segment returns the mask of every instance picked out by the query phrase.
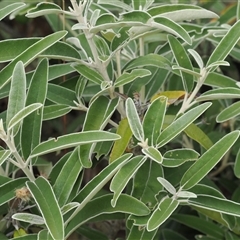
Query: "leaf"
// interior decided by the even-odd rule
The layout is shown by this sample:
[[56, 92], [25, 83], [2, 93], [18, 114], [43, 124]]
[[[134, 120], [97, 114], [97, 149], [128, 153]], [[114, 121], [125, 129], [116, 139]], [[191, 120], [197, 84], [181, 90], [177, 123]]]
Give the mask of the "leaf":
[[135, 136], [138, 141], [143, 142], [144, 142], [144, 133], [142, 125], [140, 121], [140, 119], [138, 115], [137, 110], [133, 101], [131, 98], [128, 98], [126, 101], [126, 113], [130, 127], [134, 136]]
[[0, 10], [0, 21], [8, 15], [13, 12], [17, 10], [26, 5], [25, 3], [20, 3], [22, 2], [16, 3], [18, 2], [14, 3], [8, 5]]
[[0, 150], [0, 166], [6, 161], [11, 154], [11, 151], [9, 150]]
[[36, 225], [43, 225], [45, 223], [43, 218], [40, 216], [34, 214], [28, 213], [16, 213], [12, 215], [12, 218], [19, 221], [25, 222]]
[[[24, 118], [22, 125], [21, 134], [21, 148], [23, 156], [26, 160], [29, 155], [35, 146], [36, 147], [40, 142], [40, 136], [42, 127], [43, 109], [32, 113]], [[29, 85], [26, 100], [26, 107], [32, 106], [37, 103], [44, 105], [46, 97], [47, 88], [48, 80], [48, 65], [47, 58], [41, 61], [36, 69]], [[38, 80], [41, 79], [41, 81]]]
[[112, 207], [110, 202], [113, 197], [113, 195], [112, 194], [108, 194], [94, 199], [86, 204], [86, 206], [80, 211], [78, 213], [69, 223], [66, 229], [66, 237], [70, 235], [74, 230], [83, 224], [96, 216], [107, 213], [109, 214], [117, 212], [121, 212], [129, 214], [131, 214], [139, 216], [144, 216], [149, 214], [150, 212], [146, 205], [137, 199], [125, 194], [121, 194], [115, 207], [114, 208]]
[[67, 105], [63, 104], [57, 104], [53, 105], [49, 105], [44, 107], [43, 112], [43, 121], [54, 119], [62, 116], [65, 115], [71, 111], [71, 107]]
[[22, 228], [20, 228], [16, 230], [15, 229], [13, 235], [14, 239], [20, 237], [28, 235], [27, 234], [27, 232]]
[[187, 161], [194, 161], [198, 159], [199, 155], [195, 150], [189, 149], [173, 149], [175, 150], [170, 150], [166, 152], [163, 156], [163, 160], [162, 165], [166, 167], [176, 167], [181, 165]]
[[171, 69], [171, 65], [170, 61], [166, 58], [162, 56], [157, 54], [151, 54], [153, 53], [143, 56], [139, 56], [139, 57], [132, 60], [128, 62], [126, 66], [123, 68], [126, 70], [135, 69], [133, 68], [140, 67], [151, 66], [155, 66], [159, 68], [163, 68], [169, 70]]
[[6, 203], [15, 198], [15, 190], [20, 188], [24, 186], [27, 179], [28, 178], [19, 178], [11, 180], [10, 180], [7, 182], [0, 185], [0, 193], [1, 191], [0, 200], [0, 206], [1, 206]]
[[164, 91], [162, 92], [157, 93], [151, 98], [150, 102], [153, 102], [156, 98], [161, 97], [167, 97], [167, 104], [169, 105], [174, 103], [178, 100], [184, 97], [186, 93], [185, 91]]
[[144, 136], [148, 139], [148, 140], [152, 147], [153, 146], [156, 144], [157, 139], [159, 136], [161, 132], [162, 127], [166, 111], [167, 99], [166, 97], [160, 97], [151, 103], [147, 111], [144, 116], [143, 123]]
[[184, 130], [184, 133], [189, 137], [197, 142], [203, 147], [206, 149], [209, 149], [213, 144], [209, 137], [199, 128], [196, 124], [192, 123]]
[[116, 134], [103, 131], [85, 131], [87, 132], [74, 133], [61, 136], [56, 139], [51, 139], [41, 143], [33, 149], [33, 150], [30, 156], [32, 158], [52, 152], [57, 151], [68, 148], [77, 146], [83, 144], [105, 141], [111, 141], [119, 139], [119, 136]]
[[111, 190], [114, 194], [113, 198], [111, 201], [112, 208], [113, 207], [115, 207], [119, 197], [122, 193], [127, 184], [136, 172], [142, 165], [145, 162], [146, 158], [142, 156], [136, 156], [126, 163], [115, 175], [112, 180], [110, 186], [110, 192]]
[[234, 165], [234, 173], [237, 178], [240, 178], [240, 150], [238, 150], [238, 151]]
[[121, 8], [125, 10], [130, 11], [132, 10], [132, 7], [129, 5], [121, 1], [117, 0], [112, 1], [104, 0], [98, 0], [98, 4], [106, 4], [116, 7]]
[[156, 229], [164, 223], [175, 210], [178, 207], [179, 203], [178, 201], [170, 198], [164, 198], [160, 203], [152, 214], [147, 223], [147, 229], [148, 231], [152, 231]]
[[208, 209], [212, 211], [214, 211], [230, 215], [238, 217], [240, 217], [240, 204], [227, 199], [219, 198], [214, 196], [206, 195], [197, 195], [199, 196], [195, 199], [189, 199], [188, 202], [191, 206], [196, 206], [201, 208]]
[[23, 120], [26, 116], [30, 115], [31, 113], [37, 110], [42, 107], [42, 104], [40, 103], [35, 103], [30, 105], [26, 107], [25, 107], [22, 109], [9, 121], [8, 130], [10, 130]]
[[208, 220], [194, 216], [185, 214], [179, 214], [173, 215], [173, 216], [170, 218], [176, 221], [200, 232], [210, 236], [214, 237], [218, 239], [223, 239], [224, 237], [224, 232], [222, 228], [221, 230], [221, 227], [215, 223], [209, 220]]
[[68, 33], [65, 31], [59, 31], [39, 40], [39, 41], [32, 45], [20, 54], [10, 63], [0, 71], [0, 89], [10, 81], [12, 74], [12, 72], [17, 62], [21, 60], [24, 66], [25, 66], [38, 56], [38, 55], [51, 46], [65, 36]]
[[155, 161], [160, 164], [161, 163], [162, 163], [163, 158], [160, 152], [154, 147], [150, 147], [152, 146], [145, 148], [142, 149], [142, 152], [149, 158]]
[[[174, 37], [170, 35], [168, 35], [168, 39], [170, 46], [171, 49], [177, 64], [179, 66], [190, 70], [193, 71], [193, 67], [189, 57], [188, 57], [187, 53], [185, 49], [179, 41]], [[189, 94], [192, 90], [194, 86], [194, 77], [191, 75], [182, 71], [180, 71], [180, 73], [185, 91]]]
[[210, 72], [204, 82], [205, 86], [206, 85], [217, 87], [223, 88], [230, 87], [236, 87], [236, 81], [233, 79], [229, 77], [222, 74], [221, 74], [214, 72]]
[[143, 69], [135, 69], [130, 72], [131, 73], [126, 72], [121, 75], [121, 76], [117, 78], [114, 85], [115, 85], [115, 87], [123, 86], [124, 85], [133, 81], [138, 78], [140, 78], [151, 75], [151, 72], [149, 70]]
[[52, 3], [48, 3], [42, 2], [44, 3], [38, 3], [35, 8], [30, 9], [26, 15], [26, 17], [31, 18], [33, 18], [46, 15], [49, 14], [59, 14], [63, 12], [61, 8], [56, 4]]
[[[16, 65], [13, 71], [13, 75], [9, 95], [8, 106], [7, 111], [6, 124], [8, 127], [10, 122], [17, 113], [23, 109], [25, 105], [26, 95], [26, 78], [23, 64], [20, 60]], [[14, 135], [16, 134], [19, 128], [19, 125], [14, 128], [13, 130]]]
[[53, 239], [64, 239], [64, 229], [63, 218], [58, 203], [54, 194], [52, 188], [49, 183], [45, 178], [41, 177], [37, 178], [34, 183], [29, 181], [26, 183], [32, 196], [34, 199], [44, 219], [46, 225]]
[[155, 16], [151, 22], [150, 20], [148, 25], [155, 28], [160, 29], [173, 34], [178, 37], [179, 37], [183, 40], [190, 45], [192, 44], [192, 41], [189, 35], [185, 29], [181, 26], [175, 22], [165, 17], [161, 17], [157, 16], [156, 18]]
[[187, 51], [189, 52], [194, 59], [198, 65], [198, 66], [201, 70], [204, 66], [203, 60], [202, 59], [200, 55], [193, 49], [188, 49]]
[[234, 131], [226, 135], [215, 144], [208, 150], [186, 171], [181, 180], [180, 184], [182, 188], [182, 189], [186, 190], [191, 188], [195, 185], [204, 177], [210, 172], [212, 168], [216, 165], [235, 142], [238, 139], [239, 135], [239, 131]]
[[222, 39], [209, 58], [207, 63], [206, 66], [207, 67], [211, 64], [215, 62], [224, 60], [234, 47], [237, 42], [239, 41], [240, 37], [238, 33], [239, 33], [240, 29], [240, 21], [238, 20], [229, 30]]
[[90, 81], [92, 81], [94, 83], [101, 85], [102, 82], [104, 82], [104, 79], [101, 74], [91, 68], [84, 65], [79, 65], [80, 64], [76, 65], [73, 65], [73, 68], [77, 70], [80, 74]]
[[55, 194], [57, 200], [60, 207], [64, 206], [69, 199], [69, 197], [76, 181], [82, 169], [82, 166], [79, 160], [78, 155], [78, 150], [76, 147], [75, 149], [69, 157], [62, 168], [53, 186], [53, 190]]
[[127, 118], [123, 118], [119, 123], [116, 134], [117, 134], [122, 137], [120, 139], [115, 141], [109, 158], [109, 163], [112, 163], [116, 159], [122, 155], [126, 149], [132, 136], [132, 132], [128, 123], [128, 122]]
[[67, 88], [54, 84], [48, 83], [48, 87], [47, 96], [48, 99], [55, 103], [60, 104], [68, 105], [74, 107], [76, 106], [74, 102], [74, 101], [78, 100], [76, 98], [75, 92]]
[[231, 105], [223, 110], [222, 112], [217, 115], [216, 120], [216, 121], [222, 123], [220, 122], [224, 122], [233, 118], [234, 118], [240, 114], [240, 101], [238, 102], [236, 102]]
[[176, 136], [182, 131], [185, 129], [196, 119], [208, 108], [211, 106], [211, 103], [205, 103], [203, 104], [198, 106], [190, 110], [176, 120], [166, 128], [163, 131], [157, 140], [158, 146], [159, 147], [163, 146], [164, 145], [174, 138]]
[[177, 194], [176, 193], [176, 189], [174, 187], [170, 182], [165, 179], [161, 177], [158, 177], [157, 179], [160, 183], [167, 191], [173, 195]]

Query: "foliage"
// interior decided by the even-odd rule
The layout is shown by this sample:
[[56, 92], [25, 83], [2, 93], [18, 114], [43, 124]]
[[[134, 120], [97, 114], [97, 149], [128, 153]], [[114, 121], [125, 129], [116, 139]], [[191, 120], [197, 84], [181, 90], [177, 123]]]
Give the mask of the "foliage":
[[[8, 101], [7, 107], [0, 115], [0, 137], [2, 141], [0, 152], [0, 191], [1, 239], [13, 238], [20, 239], [67, 239], [85, 237], [89, 239], [112, 239], [117, 237], [125, 239], [188, 239], [194, 237], [198, 239], [240, 239], [240, 198], [239, 183], [240, 171], [239, 112], [240, 85], [231, 74], [236, 71], [233, 66], [239, 61], [240, 17], [240, 1], [229, 6], [213, 1], [201, 1], [197, 4], [184, 1], [169, 1], [178, 3], [165, 4], [159, 0], [127, 0], [123, 1], [99, 0], [70, 1], [69, 9], [50, 1], [46, 2], [25, 1], [13, 3], [3, 0], [0, 4], [0, 21], [9, 15], [11, 19], [21, 17], [46, 19], [53, 31], [43, 37], [10, 38], [0, 41], [0, 96], [3, 101]], [[56, 136], [46, 131], [44, 126], [61, 129]], [[191, 236], [181, 228], [182, 224], [195, 230]], [[65, 29], [59, 30], [58, 21], [63, 21]], [[119, 231], [124, 229], [124, 234], [120, 236]], [[226, 8], [220, 16], [216, 14]], [[67, 122], [67, 117], [75, 120]]]

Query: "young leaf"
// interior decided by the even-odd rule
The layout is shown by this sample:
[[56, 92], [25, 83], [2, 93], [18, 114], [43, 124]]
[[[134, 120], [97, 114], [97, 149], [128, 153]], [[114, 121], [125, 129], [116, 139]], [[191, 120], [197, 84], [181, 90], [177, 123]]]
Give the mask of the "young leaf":
[[85, 131], [87, 132], [74, 133], [61, 136], [56, 139], [51, 139], [41, 143], [33, 149], [33, 150], [30, 156], [32, 158], [52, 152], [67, 148], [74, 147], [83, 144], [98, 142], [105, 141], [111, 141], [119, 139], [119, 136], [116, 134], [103, 131]]
[[151, 147], [143, 148], [142, 151], [146, 156], [155, 161], [158, 163], [162, 163], [163, 158], [160, 152], [155, 147], [149, 146]]
[[143, 122], [143, 126], [144, 134], [145, 138], [148, 138], [149, 143], [152, 147], [153, 146], [156, 144], [156, 141], [159, 136], [160, 135], [164, 119], [165, 113], [166, 113], [167, 99], [166, 97], [160, 97], [151, 103], [151, 104], [144, 116]]
[[240, 114], [240, 101], [239, 101], [237, 102], [236, 102], [231, 105], [223, 110], [222, 112], [217, 115], [216, 120], [216, 121], [222, 123], [220, 122], [224, 122], [233, 118], [234, 118]]
[[[13, 74], [10, 91], [9, 96], [8, 106], [7, 113], [6, 121], [6, 125], [9, 126], [10, 121], [17, 113], [23, 109], [25, 105], [26, 95], [26, 78], [24, 69], [23, 62], [19, 61], [16, 65], [14, 69]], [[18, 130], [19, 126], [20, 125], [16, 126], [14, 130], [13, 129], [14, 134], [16, 134]]]
[[111, 163], [116, 159], [122, 155], [126, 149], [132, 136], [132, 132], [128, 123], [128, 122], [127, 118], [125, 118], [121, 120], [117, 129], [116, 135], [117, 134], [122, 137], [120, 139], [115, 141], [109, 158], [109, 162]]
[[6, 161], [11, 154], [11, 151], [9, 150], [0, 150], [0, 166]]
[[[42, 127], [43, 108], [39, 110], [33, 113], [24, 118], [21, 131], [21, 147], [22, 153], [25, 159], [27, 158], [35, 146], [36, 147], [40, 142], [40, 135]], [[47, 88], [48, 80], [48, 63], [47, 59], [43, 59], [39, 64], [35, 71], [30, 83], [26, 99], [26, 106], [31, 106], [32, 104], [39, 103], [44, 105], [46, 97]], [[41, 79], [41, 81], [38, 80]]]
[[144, 133], [142, 125], [140, 121], [140, 119], [138, 115], [137, 110], [133, 101], [131, 98], [128, 98], [126, 101], [126, 112], [129, 124], [133, 134], [139, 142], [144, 142]]
[[190, 53], [198, 65], [201, 70], [204, 66], [204, 65], [203, 61], [200, 55], [193, 49], [188, 49], [187, 51]]
[[82, 169], [82, 166], [79, 160], [78, 155], [78, 150], [76, 147], [75, 149], [69, 157], [62, 168], [53, 186], [53, 190], [54, 192], [59, 205], [61, 208], [67, 202], [71, 192], [78, 177]]
[[165, 179], [161, 177], [158, 177], [157, 179], [160, 183], [167, 191], [173, 195], [177, 194], [176, 193], [176, 189], [174, 187], [170, 182]]
[[191, 188], [195, 185], [210, 172], [212, 168], [216, 165], [235, 142], [238, 138], [240, 133], [238, 132], [240, 131], [233, 131], [225, 136], [221, 139], [202, 155], [187, 171], [183, 176], [180, 183], [182, 189], [186, 190]]
[[[188, 69], [192, 71], [193, 71], [193, 67], [189, 57], [188, 56], [185, 49], [184, 48], [180, 42], [174, 37], [170, 35], [168, 35], [168, 40], [175, 59], [178, 66]], [[194, 85], [194, 79], [193, 75], [180, 71], [180, 73], [185, 91], [189, 94], [192, 90]]]
[[196, 119], [208, 108], [211, 106], [211, 103], [205, 103], [203, 104], [198, 106], [190, 110], [183, 115], [177, 119], [165, 129], [163, 131], [157, 140], [158, 146], [159, 147], [163, 146], [164, 145], [174, 138], [176, 136], [182, 131], [186, 128]]
[[147, 223], [147, 230], [149, 231], [153, 231], [166, 221], [175, 210], [178, 207], [179, 203], [178, 201], [167, 197], [168, 198], [164, 198], [157, 207], [149, 219]]
[[113, 178], [110, 185], [110, 189], [114, 194], [113, 199], [111, 200], [111, 204], [114, 208], [115, 207], [118, 199], [127, 184], [136, 172], [142, 165], [145, 162], [146, 158], [142, 156], [137, 156], [133, 158], [130, 161], [124, 165]]
[[44, 219], [46, 225], [53, 239], [64, 239], [64, 231], [63, 218], [58, 203], [54, 194], [51, 186], [48, 181], [44, 178], [43, 177], [39, 177], [35, 182], [28, 182], [26, 183], [32, 196], [34, 199]]
[[44, 219], [40, 216], [34, 214], [28, 213], [17, 213], [13, 215], [12, 214], [12, 218], [18, 221], [26, 222], [31, 224], [38, 225], [43, 225], [45, 223]]
[[0, 89], [9, 82], [12, 75], [12, 72], [16, 64], [20, 59], [24, 65], [25, 66], [38, 56], [38, 55], [51, 46], [65, 36], [68, 33], [65, 31], [61, 31], [52, 34], [44, 38], [43, 38], [34, 44], [32, 45], [20, 54], [10, 63], [0, 71]]
[[207, 63], [206, 66], [207, 67], [211, 64], [215, 62], [224, 60], [234, 47], [237, 42], [238, 42], [240, 38], [239, 34], [240, 28], [240, 21], [238, 20], [229, 30], [222, 39], [209, 58]]

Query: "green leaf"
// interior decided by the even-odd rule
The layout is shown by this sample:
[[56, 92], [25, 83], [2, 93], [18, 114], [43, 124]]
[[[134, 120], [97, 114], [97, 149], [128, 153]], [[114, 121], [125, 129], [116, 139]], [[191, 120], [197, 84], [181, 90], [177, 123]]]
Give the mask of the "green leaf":
[[15, 198], [15, 190], [20, 188], [24, 186], [26, 181], [29, 180], [26, 178], [18, 178], [9, 181], [5, 183], [0, 185], [0, 193], [1, 191], [0, 200], [0, 206], [1, 206], [6, 203]]
[[216, 165], [235, 142], [238, 139], [239, 135], [239, 131], [234, 131], [226, 135], [215, 144], [200, 157], [186, 172], [183, 176], [180, 183], [182, 189], [186, 190], [191, 188], [195, 185], [210, 172], [212, 168]]
[[178, 207], [179, 203], [178, 201], [170, 198], [164, 198], [157, 207], [149, 219], [147, 223], [147, 229], [148, 231], [152, 231], [156, 229], [168, 219], [170, 215], [174, 212], [177, 207]]
[[150, 147], [152, 146], [145, 148], [142, 149], [142, 152], [149, 158], [157, 162], [158, 163], [162, 163], [163, 159], [163, 158], [160, 152], [154, 147]]
[[98, 0], [98, 2], [96, 3], [101, 4], [105, 4], [120, 8], [124, 9], [125, 10], [129, 11], [133, 10], [131, 6], [121, 1], [117, 0], [112, 1], [106, 0]]
[[132, 136], [132, 132], [128, 123], [128, 122], [127, 118], [123, 118], [119, 123], [116, 134], [117, 134], [122, 137], [120, 139], [115, 141], [110, 155], [109, 162], [112, 163], [116, 159], [122, 155], [126, 149]]
[[200, 55], [193, 49], [188, 49], [187, 51], [190, 53], [198, 65], [198, 66], [201, 70], [204, 66], [203, 60], [202, 59]]
[[51, 139], [41, 143], [33, 149], [32, 154], [31, 152], [30, 158], [32, 158], [52, 152], [57, 151], [68, 148], [77, 146], [83, 144], [98, 142], [105, 141], [111, 141], [119, 139], [119, 136], [116, 134], [103, 131], [85, 131], [87, 132], [74, 133], [61, 136], [56, 139]]
[[51, 185], [49, 183], [45, 178], [41, 177], [40, 177], [33, 182], [28, 182], [26, 183], [32, 196], [34, 199], [44, 219], [46, 225], [53, 239], [64, 239], [64, 228], [63, 219], [60, 208], [57, 201], [52, 189]]
[[13, 12], [26, 5], [25, 3], [20, 3], [22, 2], [16, 3], [18, 2], [14, 3], [8, 5], [0, 10], [0, 21], [8, 15]]
[[237, 21], [229, 30], [222, 39], [209, 58], [207, 63], [206, 66], [207, 67], [211, 64], [215, 62], [224, 60], [234, 47], [237, 42], [238, 42], [240, 38], [239, 34], [240, 28], [240, 21]]
[[[26, 95], [26, 78], [23, 64], [20, 60], [16, 65], [13, 72], [13, 79], [12, 79], [10, 91], [9, 96], [8, 106], [7, 110], [6, 125], [9, 126], [9, 124], [12, 119], [17, 113], [23, 109], [25, 105]], [[14, 128], [13, 130], [14, 134], [16, 134], [19, 128], [19, 125]]]
[[238, 151], [234, 165], [234, 173], [237, 178], [240, 178], [240, 150], [238, 150]]
[[8, 126], [8, 130], [10, 130], [23, 120], [25, 117], [29, 115], [33, 112], [37, 110], [43, 106], [41, 103], [34, 103], [30, 105], [26, 107], [25, 107], [18, 112], [9, 122]]
[[138, 115], [137, 110], [133, 101], [131, 98], [128, 98], [126, 101], [126, 113], [128, 120], [129, 124], [133, 134], [138, 141], [143, 142], [144, 142], [145, 138], [144, 137], [144, 133], [142, 125], [140, 119]]
[[162, 229], [161, 231], [164, 238], [165, 239], [170, 239], [168, 240], [174, 239], [183, 240], [187, 240], [187, 238], [186, 238], [182, 235], [175, 231], [171, 229]]
[[67, 105], [63, 104], [56, 104], [54, 105], [49, 105], [44, 107], [43, 112], [43, 119], [44, 121], [54, 119], [62, 116], [65, 115], [71, 111], [71, 107]]
[[42, 2], [44, 3], [38, 3], [35, 8], [30, 9], [26, 15], [26, 17], [31, 18], [33, 18], [46, 15], [49, 14], [59, 14], [63, 12], [59, 5], [52, 3], [48, 3]]
[[144, 11], [142, 11], [138, 9], [130, 12], [122, 13], [120, 16], [120, 21], [127, 22], [134, 22], [138, 23], [139, 22], [143, 23], [147, 23], [148, 21], [151, 17], [151, 15]]
[[197, 96], [196, 101], [204, 101], [220, 99], [225, 99], [240, 98], [240, 90], [239, 88], [227, 87], [225, 88], [217, 89], [213, 89], [205, 92], [198, 97]]
[[[193, 67], [189, 57], [188, 57], [187, 53], [185, 49], [179, 41], [174, 37], [170, 35], [168, 35], [168, 40], [175, 59], [178, 66], [188, 69], [192, 71], [193, 71]], [[184, 90], [188, 93], [190, 93], [192, 91], [194, 84], [194, 79], [193, 75], [180, 71], [180, 74], [183, 82]]]
[[210, 209], [209, 210], [218, 212], [230, 215], [240, 217], [240, 204], [227, 199], [219, 198], [214, 196], [206, 195], [197, 195], [199, 196], [195, 199], [189, 199], [188, 202], [191, 206], [194, 206], [206, 209]]
[[77, 101], [76, 97], [75, 92], [71, 90], [61, 86], [54, 84], [49, 83], [48, 85], [47, 98], [53, 102], [58, 104], [62, 104], [67, 105], [74, 107], [76, 106], [74, 102], [75, 101]]
[[[104, 128], [107, 124], [110, 118], [116, 109], [120, 100], [117, 98], [111, 100], [104, 96], [99, 96], [92, 102], [87, 112], [83, 126], [83, 131], [100, 130]], [[91, 167], [91, 161], [90, 161], [92, 153], [95, 147], [91, 144], [87, 144], [89, 145], [80, 146], [79, 149], [79, 154], [80, 160], [84, 168], [85, 167]], [[98, 113], [98, 117], [96, 117], [96, 112]]]
[[191, 46], [192, 42], [191, 38], [185, 29], [181, 26], [175, 22], [171, 20], [170, 19], [165, 17], [160, 17], [158, 16], [153, 18], [152, 22], [149, 23], [150, 26], [155, 28], [160, 29], [173, 34], [178, 37], [179, 37]]
[[100, 84], [105, 81], [104, 80], [103, 76], [99, 73], [91, 68], [87, 66], [78, 64], [79, 65], [73, 65], [73, 68], [77, 70], [80, 74], [90, 81], [92, 81], [92, 82], [100, 85]]
[[44, 229], [42, 230], [39, 232], [38, 231], [38, 236], [37, 240], [54, 240], [49, 233], [50, 232], [45, 229]]
[[101, 190], [101, 189], [113, 176], [118, 170], [122, 168], [127, 161], [131, 158], [132, 154], [124, 154], [106, 167], [80, 190], [78, 194], [74, 199], [74, 202], [77, 202], [82, 203], [84, 200], [86, 203], [91, 200], [96, 193]]
[[9, 150], [0, 150], [0, 166], [6, 161], [11, 154], [11, 151]]
[[22, 61], [24, 65], [25, 66], [37, 57], [38, 55], [51, 46], [65, 36], [68, 33], [65, 31], [61, 31], [52, 34], [44, 38], [43, 38], [34, 44], [32, 45], [20, 54], [10, 63], [0, 71], [0, 89], [10, 81], [12, 74], [12, 72], [17, 62]]
[[78, 154], [78, 150], [76, 147], [75, 149], [69, 157], [62, 168], [53, 186], [53, 190], [54, 192], [59, 205], [61, 208], [67, 202], [75, 183], [82, 169], [82, 166], [79, 160]]
[[162, 165], [166, 167], [176, 167], [181, 165], [187, 161], [194, 161], [198, 159], [199, 155], [195, 150], [189, 149], [173, 149], [175, 150], [170, 150], [166, 152], [163, 156], [163, 160]]
[[194, 216], [185, 214], [178, 214], [174, 215], [170, 218], [176, 221], [200, 232], [210, 236], [214, 237], [218, 239], [223, 239], [224, 237], [224, 232], [222, 228], [218, 225], [209, 220], [208, 220]]
[[115, 207], [119, 197], [126, 186], [127, 184], [134, 175], [136, 172], [142, 165], [145, 162], [146, 158], [142, 156], [136, 156], [127, 162], [118, 172], [113, 178], [110, 185], [110, 189], [114, 194], [113, 199], [111, 200], [111, 204], [114, 208]]
[[214, 72], [210, 72], [204, 82], [204, 84], [211, 86], [224, 88], [231, 87], [236, 87], [236, 80], [233, 79], [229, 77], [222, 74], [221, 74]]
[[150, 212], [146, 205], [137, 199], [125, 194], [121, 194], [119, 198], [115, 207], [113, 208], [110, 203], [113, 196], [112, 194], [108, 194], [94, 199], [86, 204], [86, 206], [80, 211], [78, 213], [69, 223], [66, 229], [66, 236], [68, 236], [77, 228], [94, 217], [104, 213], [104, 214], [108, 213], [109, 214], [117, 212], [121, 212], [129, 214], [131, 214], [139, 216], [144, 216], [149, 214]]
[[172, 69], [171, 68], [171, 64], [170, 61], [166, 58], [162, 56], [157, 54], [151, 54], [153, 53], [142, 56], [141, 56], [130, 61], [127, 64], [124, 68], [126, 70], [132, 69], [137, 67], [154, 66], [160, 68], [164, 68], [168, 70]]
[[196, 119], [208, 108], [211, 106], [211, 103], [204, 103], [190, 110], [177, 119], [166, 128], [165, 128], [161, 134], [157, 139], [158, 147], [160, 147], [164, 145], [174, 138], [176, 136], [182, 131], [185, 129]]
[[43, 225], [45, 223], [43, 218], [40, 216], [34, 214], [28, 213], [14, 213], [16, 214], [12, 215], [12, 218], [19, 221], [25, 222], [36, 225]]
[[129, 74], [128, 72], [123, 73], [120, 77], [116, 79], [114, 86], [115, 84], [115, 88], [116, 87], [122, 86], [133, 81], [137, 78], [140, 78], [145, 77], [151, 75], [151, 72], [149, 70], [143, 69], [136, 69], [132, 70]]
[[184, 131], [184, 133], [189, 137], [197, 142], [203, 147], [206, 149], [209, 149], [213, 144], [209, 137], [195, 124], [191, 123]]
[[238, 102], [236, 102], [231, 105], [223, 110], [222, 112], [217, 115], [216, 120], [216, 121], [222, 123], [220, 122], [224, 122], [233, 118], [234, 118], [240, 114], [240, 101]]
[[143, 123], [144, 136], [148, 139], [149, 143], [152, 147], [153, 146], [156, 144], [157, 139], [159, 136], [160, 135], [166, 111], [167, 103], [167, 98], [165, 97], [159, 97], [159, 98], [152, 102], [144, 116]]
[[[21, 148], [23, 156], [26, 160], [29, 155], [35, 146], [36, 147], [40, 142], [40, 137], [42, 126], [43, 109], [32, 113], [24, 118], [22, 125], [21, 138]], [[44, 105], [46, 97], [48, 78], [48, 63], [47, 59], [43, 59], [39, 64], [35, 71], [30, 83], [27, 94], [26, 101], [26, 106], [28, 107], [34, 104], [39, 103]], [[38, 80], [41, 79], [41, 81]]]

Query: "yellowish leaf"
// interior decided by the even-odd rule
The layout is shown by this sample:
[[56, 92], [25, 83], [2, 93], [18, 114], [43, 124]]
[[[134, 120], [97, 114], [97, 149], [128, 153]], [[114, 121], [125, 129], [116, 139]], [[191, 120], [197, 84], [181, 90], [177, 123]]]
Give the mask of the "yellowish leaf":
[[157, 98], [163, 96], [167, 97], [168, 99], [168, 105], [172, 104], [178, 100], [183, 98], [185, 96], [186, 92], [184, 91], [163, 91], [165, 92], [160, 92], [156, 94], [151, 98], [150, 102], [152, 102]]

